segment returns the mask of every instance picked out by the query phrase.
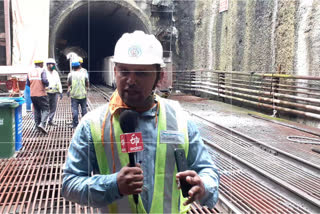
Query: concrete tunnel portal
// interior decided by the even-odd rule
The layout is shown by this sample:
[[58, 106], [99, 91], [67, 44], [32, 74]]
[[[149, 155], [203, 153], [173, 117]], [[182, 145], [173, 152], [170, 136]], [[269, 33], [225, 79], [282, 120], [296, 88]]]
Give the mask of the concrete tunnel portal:
[[53, 28], [50, 51], [50, 55], [54, 57], [57, 62], [57, 66], [60, 71], [69, 72], [69, 62], [66, 57], [66, 54], [71, 51], [76, 53], [84, 58], [83, 67], [89, 70], [90, 82], [95, 83], [102, 83], [102, 74], [105, 58], [113, 55], [115, 44], [124, 32], [131, 32], [135, 30], [140, 30], [151, 33], [151, 26], [150, 22], [143, 12], [131, 3], [124, 1], [111, 0], [101, 1], [79, 2], [75, 3], [62, 13], [56, 24]]

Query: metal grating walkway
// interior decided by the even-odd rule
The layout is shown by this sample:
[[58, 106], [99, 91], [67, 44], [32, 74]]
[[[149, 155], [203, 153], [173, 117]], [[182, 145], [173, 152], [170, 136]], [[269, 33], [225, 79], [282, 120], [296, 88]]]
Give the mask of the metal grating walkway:
[[[35, 130], [32, 113], [28, 112], [23, 118], [23, 146], [22, 150], [18, 152], [15, 158], [5, 159], [0, 159], [0, 213], [98, 213], [97, 209], [81, 206], [72, 202], [67, 201], [60, 196], [62, 167], [65, 161], [70, 140], [74, 131], [68, 127], [68, 123], [72, 121], [70, 98], [64, 97], [58, 104], [55, 121], [58, 125], [57, 127], [47, 126], [49, 134], [45, 135]], [[88, 102], [88, 111], [106, 103], [106, 98], [98, 93], [94, 92], [90, 92]], [[215, 210], [210, 210], [193, 203], [192, 210], [188, 213], [219, 213]]]

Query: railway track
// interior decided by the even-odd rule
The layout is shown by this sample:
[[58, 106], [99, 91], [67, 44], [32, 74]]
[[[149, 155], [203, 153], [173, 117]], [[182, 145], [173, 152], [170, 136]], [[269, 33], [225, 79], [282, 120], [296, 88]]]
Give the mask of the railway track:
[[[70, 140], [74, 131], [67, 125], [72, 119], [69, 99], [65, 97], [59, 102], [55, 121], [59, 123], [57, 127], [48, 127], [50, 135], [43, 135], [35, 130], [32, 114], [28, 113], [23, 119], [23, 149], [12, 159], [0, 159], [0, 213], [97, 213], [96, 209], [86, 207], [67, 201], [60, 196], [62, 167], [65, 161]], [[218, 128], [198, 118], [198, 125], [206, 142], [215, 148], [209, 152], [216, 157], [221, 176], [220, 196], [219, 200], [223, 202], [222, 206], [218, 205], [215, 209], [209, 209], [194, 203], [189, 213], [225, 213], [226, 211], [236, 213], [313, 213], [301, 206], [256, 180], [257, 179], [233, 161], [236, 156], [243, 162], [253, 160], [258, 163], [250, 163], [255, 167], [263, 167], [268, 161], [259, 162], [263, 157], [251, 155], [255, 152], [264, 152], [258, 147], [243, 140], [225, 135], [225, 130], [215, 130]], [[317, 198], [316, 191], [319, 177], [306, 171], [299, 177], [295, 177], [295, 173], [300, 173], [299, 169], [286, 160], [281, 162], [271, 159], [273, 155], [265, 156], [272, 164], [277, 163], [277, 167], [281, 167], [286, 162], [285, 168], [294, 175], [277, 173], [278, 168], [270, 171], [266, 170], [269, 174], [274, 173], [275, 178], [281, 179], [283, 175], [291, 178], [286, 180], [286, 185], [302, 190], [308, 188], [309, 193], [304, 192], [307, 196]], [[91, 110], [106, 103], [113, 90], [100, 86], [93, 86], [89, 93], [88, 106]], [[305, 179], [307, 183], [298, 184], [298, 179]], [[310, 189], [310, 184], [315, 184], [314, 189]], [[283, 166], [280, 170], [284, 172]], [[242, 154], [237, 152], [244, 151]]]
[[[199, 115], [193, 114], [194, 121], [198, 126], [205, 143], [221, 153], [225, 156], [237, 161], [288, 190], [300, 197], [304, 203], [309, 203], [313, 210], [320, 211], [320, 196], [319, 192], [320, 186], [320, 173], [317, 167], [312, 164], [309, 166], [312, 170], [302, 167], [309, 163], [289, 154], [286, 159], [282, 157], [288, 154], [277, 149], [276, 151], [283, 154], [280, 156], [276, 153], [268, 151], [268, 146], [249, 137], [215, 123], [207, 120]], [[230, 187], [231, 181], [236, 182], [234, 185], [234, 194], [240, 194], [239, 197], [245, 199], [247, 185], [253, 183], [248, 181], [248, 176], [237, 170], [237, 178], [230, 179], [230, 173], [224, 174], [226, 165], [221, 165], [220, 168], [222, 176], [220, 193], [227, 197], [229, 194], [223, 186]], [[290, 207], [294, 207], [294, 203], [288, 201], [280, 206], [276, 198], [282, 196], [272, 196], [272, 200], [268, 200], [271, 204], [271, 206], [279, 208], [286, 204], [291, 204], [280, 209], [286, 210]], [[258, 198], [264, 199], [269, 197], [256, 188], [254, 188]], [[257, 206], [256, 201], [252, 204], [248, 198], [247, 202], [252, 206]], [[264, 204], [260, 204], [263, 211], [268, 208]], [[249, 206], [249, 204], [235, 206], [243, 208]], [[298, 211], [290, 210], [290, 213], [298, 213], [303, 210]], [[223, 163], [227, 160], [221, 160], [217, 163]], [[256, 212], [263, 212], [256, 207]], [[261, 149], [261, 144], [267, 148]], [[269, 151], [274, 151], [272, 146]], [[237, 181], [242, 179], [243, 183]], [[308, 212], [306, 209], [302, 212]], [[254, 184], [259, 186], [257, 182]], [[277, 195], [274, 191], [273, 195]], [[295, 161], [289, 161], [293, 159]]]

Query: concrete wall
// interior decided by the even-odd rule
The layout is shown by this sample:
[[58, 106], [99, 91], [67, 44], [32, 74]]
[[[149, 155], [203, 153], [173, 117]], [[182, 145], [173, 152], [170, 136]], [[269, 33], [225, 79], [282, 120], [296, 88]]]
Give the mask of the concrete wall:
[[[189, 1], [181, 1], [176, 4], [176, 26], [179, 32], [174, 51], [174, 62], [178, 70], [182, 71], [196, 69], [210, 69], [226, 71], [232, 71], [266, 73], [275, 73], [281, 66], [281, 72], [288, 74], [306, 76], [320, 76], [320, 1], [314, 0], [229, 0], [229, 10], [219, 14], [219, 4], [220, 0], [191, 0]], [[301, 122], [318, 127], [320, 125], [318, 121], [313, 121], [306, 118], [296, 118]], [[307, 83], [309, 81], [301, 81], [301, 84]]]
[[314, 0], [229, 0], [229, 10], [219, 14], [219, 0], [195, 0], [193, 1], [182, 1], [178, 3], [176, 8], [177, 20], [177, 28], [179, 32], [179, 37], [177, 43], [175, 59], [178, 69], [198, 69], [203, 68], [220, 70], [267, 72], [276, 72], [279, 66], [281, 66], [281, 71], [290, 74], [320, 76], [319, 70], [320, 66], [320, 1]]

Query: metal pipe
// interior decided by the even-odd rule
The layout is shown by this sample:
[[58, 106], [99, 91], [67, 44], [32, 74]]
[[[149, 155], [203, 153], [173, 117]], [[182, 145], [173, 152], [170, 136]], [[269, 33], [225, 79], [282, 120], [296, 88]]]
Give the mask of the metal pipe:
[[[262, 82], [254, 81], [249, 82], [251, 81], [234, 80], [230, 80], [226, 78], [221, 78], [221, 80], [228, 81], [233, 81], [230, 83], [231, 82], [226, 82], [226, 84], [228, 83], [233, 85], [235, 84], [240, 86], [251, 87], [266, 89], [270, 89], [270, 87], [274, 87], [274, 85], [277, 85], [279, 87], [291, 88], [308, 90], [311, 91], [320, 91], [320, 89], [315, 89], [303, 87], [299, 87], [287, 85], [279, 84], [269, 83], [270, 85], [263, 84]], [[279, 88], [276, 90], [283, 91], [287, 91], [285, 92], [304, 94], [314, 96], [319, 96], [320, 98], [320, 94], [318, 93], [307, 92], [294, 90], [289, 90], [281, 88]], [[209, 79], [210, 83], [211, 82], [217, 83], [217, 81], [213, 81]], [[247, 83], [251, 85], [242, 84], [239, 84], [239, 82], [242, 83]]]
[[[239, 86], [243, 86], [243, 88], [253, 88], [266, 89], [270, 89], [270, 88], [278, 86], [277, 90], [280, 91], [284, 91], [284, 92], [304, 94], [312, 96], [319, 96], [320, 99], [320, 95], [319, 93], [315, 93], [307, 92], [302, 91], [288, 90], [282, 88], [278, 88], [282, 85], [280, 84], [276, 84], [270, 83], [270, 85], [264, 86], [260, 86], [263, 85], [259, 82], [252, 82], [237, 80], [231, 80], [234, 82], [228, 82], [227, 83], [228, 79], [220, 78], [225, 81], [225, 84], [235, 85]], [[214, 81], [211, 79], [209, 79], [210, 83], [214, 83], [219, 84], [219, 81]], [[248, 85], [250, 86], [244, 84], [238, 83], [237, 82], [249, 83], [252, 85]], [[255, 84], [261, 84], [259, 85], [253, 85]], [[298, 88], [302, 89], [301, 87]], [[302, 88], [305, 89], [307, 88]]]
[[[274, 81], [267, 79], [266, 79], [259, 81], [247, 81], [235, 78], [230, 78], [232, 79], [225, 77], [226, 78], [221, 77], [217, 78], [211, 77], [202, 77], [201, 80], [207, 80], [211, 81], [215, 79], [223, 81], [230, 81], [229, 84], [233, 84], [233, 82], [242, 82], [246, 83], [263, 85], [266, 83], [271, 85]], [[305, 87], [293, 85], [290, 85], [278, 83], [276, 84], [280, 87], [296, 89], [300, 89], [312, 91], [320, 91], [320, 85], [316, 85], [319, 86], [319, 89], [315, 88]], [[184, 80], [189, 81], [188, 77], [179, 77], [178, 80]], [[293, 91], [291, 92], [300, 93], [305, 93], [307, 92]], [[313, 94], [311, 95], [319, 96], [319, 94]], [[296, 84], [298, 83], [294, 83], [292, 84]], [[258, 87], [257, 85], [256, 87]]]
[[275, 77], [291, 79], [296, 79], [315, 80], [320, 80], [320, 77], [312, 76], [306, 76], [294, 75], [286, 74], [268, 73], [257, 73], [254, 71], [249, 72], [251, 73], [246, 73], [242, 71], [229, 71], [211, 70], [207, 69], [207, 70], [200, 69], [196, 69], [194, 70], [189, 70], [183, 71], [183, 73], [188, 72], [205, 72], [218, 73], [231, 74], [242, 75], [251, 76], [270, 77]]
[[[287, 101], [283, 101], [278, 99], [267, 98], [259, 96], [250, 95], [237, 92], [224, 90], [223, 93], [226, 93], [232, 95], [240, 96], [255, 99], [260, 101], [258, 102], [262, 101], [279, 104], [282, 105], [292, 106], [294, 107], [303, 108], [309, 110], [317, 111], [320, 112], [320, 107], [316, 106], [300, 104]], [[208, 87], [206, 87], [202, 86], [201, 88], [209, 89], [210, 90], [219, 91], [219, 89]], [[223, 87], [222, 85], [221, 87]]]
[[219, 94], [215, 92], [210, 91], [201, 89], [195, 89], [187, 88], [184, 90], [189, 90], [198, 91], [214, 95], [219, 96], [225, 98], [236, 100], [242, 102], [255, 105], [259, 107], [262, 107], [271, 109], [275, 109], [277, 110], [295, 114], [312, 118], [320, 120], [320, 115], [309, 112], [307, 112], [296, 110], [291, 109], [277, 106], [273, 106], [268, 104], [259, 103], [257, 102], [244, 99], [236, 97], [223, 94]]
[[[308, 82], [297, 82], [300, 80], [306, 80], [297, 78], [293, 79], [286, 79], [283, 77], [286, 82], [291, 83], [292, 83], [292, 85], [300, 84], [304, 84], [309, 86], [310, 87], [305, 89], [308, 89], [313, 86], [316, 86], [320, 88], [320, 84], [315, 84]], [[255, 75], [247, 74], [249, 73], [245, 74], [246, 73], [240, 74], [242, 75], [226, 72], [228, 73], [218, 72], [211, 72], [214, 73], [222, 74], [230, 76], [231, 74], [231, 79], [241, 79], [241, 76], [244, 76], [252, 78]], [[272, 82], [274, 78], [279, 79], [282, 77], [272, 76], [261, 76], [263, 77], [257, 76], [258, 77], [265, 82]], [[200, 73], [200, 76], [196, 74], [193, 71], [192, 75], [189, 75], [190, 77], [195, 78], [201, 78], [202, 75]], [[310, 79], [308, 80], [313, 80], [317, 81], [317, 79]], [[314, 89], [319, 91], [320, 91], [320, 89]], [[203, 73], [209, 73], [207, 72], [200, 72]], [[233, 77], [233, 75], [236, 75], [236, 77]], [[294, 87], [293, 85], [292, 87]], [[292, 82], [289, 82], [290, 81]]]
[[[310, 98], [300, 97], [293, 95], [288, 95], [279, 93], [271, 92], [265, 92], [256, 90], [248, 89], [241, 88], [224, 85], [220, 85], [220, 87], [228, 89], [251, 93], [262, 94], [268, 96], [274, 96], [280, 98], [286, 98], [296, 100], [305, 101], [320, 104], [320, 99]], [[194, 81], [191, 83], [203, 84], [215, 86], [219, 86], [216, 84], [206, 82]], [[201, 88], [203, 86], [199, 85], [196, 85], [197, 88]]]

